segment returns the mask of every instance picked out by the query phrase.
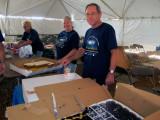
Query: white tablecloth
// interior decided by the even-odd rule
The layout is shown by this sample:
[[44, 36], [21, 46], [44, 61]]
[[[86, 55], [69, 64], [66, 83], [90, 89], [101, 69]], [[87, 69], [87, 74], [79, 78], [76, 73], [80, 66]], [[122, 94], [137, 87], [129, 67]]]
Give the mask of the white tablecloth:
[[39, 99], [36, 93], [32, 94], [29, 94], [25, 91], [35, 91], [34, 88], [35, 87], [47, 85], [52, 84], [64, 82], [78, 79], [81, 79], [82, 77], [75, 73], [75, 77], [71, 79], [68, 79], [64, 78], [63, 74], [55, 75], [47, 76], [43, 77], [39, 77], [26, 79], [22, 79], [22, 86], [23, 92], [23, 96], [25, 103], [32, 102], [40, 100]]

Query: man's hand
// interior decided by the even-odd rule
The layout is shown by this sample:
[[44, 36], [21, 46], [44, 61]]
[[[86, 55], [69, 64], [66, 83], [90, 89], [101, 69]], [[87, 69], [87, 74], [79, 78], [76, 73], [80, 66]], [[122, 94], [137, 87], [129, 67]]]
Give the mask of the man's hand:
[[65, 59], [66, 58], [62, 58], [57, 61], [57, 65], [62, 64]]
[[13, 47], [18, 48], [22, 47], [21, 46], [20, 44], [13, 44]]
[[71, 61], [70, 59], [63, 59], [62, 62], [62, 66], [64, 66], [68, 65]]
[[57, 61], [57, 65], [60, 64], [62, 64], [62, 59], [60, 59]]
[[4, 73], [5, 71], [5, 63], [1, 63], [0, 66], [0, 75]]
[[109, 72], [105, 80], [106, 85], [109, 85], [114, 84], [114, 74]]

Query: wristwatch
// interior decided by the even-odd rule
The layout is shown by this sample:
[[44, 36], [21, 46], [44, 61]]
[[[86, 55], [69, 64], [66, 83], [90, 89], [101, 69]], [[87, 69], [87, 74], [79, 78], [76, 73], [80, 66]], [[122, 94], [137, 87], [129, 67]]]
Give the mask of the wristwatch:
[[109, 72], [113, 74], [114, 72], [114, 70], [110, 70]]

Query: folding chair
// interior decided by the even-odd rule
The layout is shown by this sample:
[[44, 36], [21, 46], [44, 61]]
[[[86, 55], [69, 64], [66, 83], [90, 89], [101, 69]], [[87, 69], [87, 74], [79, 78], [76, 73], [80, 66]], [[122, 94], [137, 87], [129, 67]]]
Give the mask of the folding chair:
[[[132, 79], [133, 74], [135, 76], [145, 76], [149, 78], [153, 87], [154, 91], [156, 86], [155, 83], [155, 75], [159, 75], [160, 74], [160, 70], [156, 67], [153, 65], [141, 65], [143, 64], [136, 65], [132, 65], [128, 58], [125, 56], [127, 56], [122, 46], [119, 46], [118, 51], [119, 49], [119, 54], [117, 66], [122, 68], [126, 70], [127, 72], [125, 73], [128, 73], [128, 77], [129, 77], [130, 84], [133, 84]], [[126, 62], [127, 66], [128, 67], [124, 67], [124, 65], [123, 65], [124, 63], [122, 65], [120, 58], [121, 60], [123, 56], [123, 61]]]

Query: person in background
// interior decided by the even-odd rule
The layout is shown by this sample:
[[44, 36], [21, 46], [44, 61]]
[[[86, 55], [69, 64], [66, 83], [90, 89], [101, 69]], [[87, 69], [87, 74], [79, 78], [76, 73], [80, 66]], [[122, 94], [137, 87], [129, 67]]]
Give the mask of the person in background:
[[15, 48], [19, 48], [27, 45], [31, 45], [32, 46], [32, 50], [34, 54], [38, 57], [41, 57], [43, 54], [44, 46], [41, 40], [40, 40], [38, 32], [34, 29], [32, 29], [31, 22], [27, 21], [24, 21], [23, 23], [23, 27], [25, 31], [23, 34], [22, 39], [17, 43], [19, 44], [14, 45]]
[[78, 59], [83, 56], [84, 56], [83, 72], [83, 76], [84, 78], [89, 77], [92, 79], [96, 80], [97, 83], [101, 85], [103, 84], [110, 85], [114, 83], [114, 72], [116, 67], [116, 63], [118, 54], [117, 43], [115, 33], [115, 31], [112, 26], [106, 23], [101, 22], [100, 18], [101, 18], [102, 13], [100, 8], [97, 4], [93, 3], [87, 5], [85, 10], [86, 14], [87, 21], [91, 26], [91, 28], [86, 31], [85, 38], [82, 44], [82, 47], [71, 57], [67, 59], [63, 60], [62, 65], [66, 65], [72, 61]]
[[4, 47], [2, 43], [4, 40], [3, 36], [2, 35], [1, 30], [0, 29], [0, 63], [1, 61], [0, 66], [0, 75], [4, 73], [5, 71], [5, 54]]
[[[65, 59], [68, 59], [72, 57], [77, 51], [79, 48], [79, 42], [80, 38], [77, 32], [74, 30], [73, 29], [71, 18], [68, 16], [66, 16], [64, 17], [63, 26], [65, 30], [61, 32], [58, 36], [57, 40], [56, 41], [56, 47], [57, 61], [58, 59], [57, 63], [63, 63], [61, 62]], [[71, 69], [71, 72], [75, 72], [77, 67], [77, 61], [75, 60], [73, 61], [69, 64]], [[64, 73], [64, 67], [60, 68], [62, 69], [57, 70], [58, 73]]]

